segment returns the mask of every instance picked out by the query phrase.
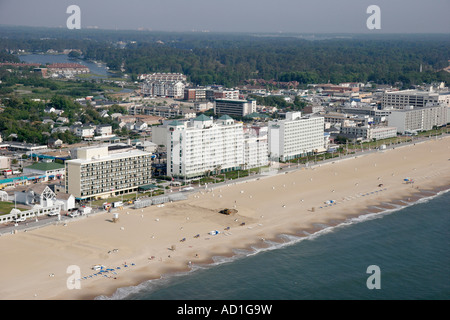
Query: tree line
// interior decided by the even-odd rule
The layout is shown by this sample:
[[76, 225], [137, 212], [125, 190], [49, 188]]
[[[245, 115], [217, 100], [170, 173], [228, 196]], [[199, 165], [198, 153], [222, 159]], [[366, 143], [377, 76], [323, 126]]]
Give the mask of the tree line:
[[[249, 79], [260, 79], [282, 81], [296, 81], [301, 85], [313, 83], [366, 82], [370, 81], [380, 84], [398, 84], [403, 87], [438, 81], [450, 82], [450, 73], [441, 70], [448, 66], [448, 52], [450, 52], [450, 38], [446, 35], [349, 35], [342, 37], [331, 35], [317, 41], [306, 40], [296, 35], [258, 35], [246, 34], [145, 32], [129, 31], [79, 30], [72, 32], [65, 30], [20, 29], [20, 32], [12, 28], [2, 27], [0, 33], [9, 36], [0, 41], [0, 49], [23, 48], [44, 52], [48, 49], [80, 49], [85, 59], [104, 61], [111, 70], [120, 71], [122, 66], [134, 81], [140, 73], [165, 72], [177, 72], [186, 74], [191, 82], [198, 85], [219, 84], [231, 87], [245, 83]], [[117, 46], [118, 41], [126, 43], [125, 47]], [[47, 38], [36, 38], [45, 34]]]

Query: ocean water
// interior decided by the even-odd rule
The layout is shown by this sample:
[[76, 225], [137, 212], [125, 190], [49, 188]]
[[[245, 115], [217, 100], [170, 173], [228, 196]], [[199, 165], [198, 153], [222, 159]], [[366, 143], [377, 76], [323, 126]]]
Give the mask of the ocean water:
[[[274, 243], [267, 249], [256, 249], [249, 251], [241, 251], [233, 258], [218, 257], [213, 265], [205, 267], [194, 267], [192, 271], [145, 282], [135, 287], [120, 288], [112, 297], [97, 297], [99, 299], [152, 300], [309, 300], [317, 299], [326, 300], [383, 300], [411, 299], [416, 300], [442, 300], [450, 299], [450, 192], [441, 192], [439, 195], [420, 200], [412, 205], [362, 217], [348, 221], [338, 226], [325, 228], [319, 232], [302, 239], [285, 235], [283, 244]], [[374, 265], [379, 268], [379, 289], [369, 289], [367, 285], [368, 278], [375, 276], [372, 271], [368, 272], [368, 267]]]

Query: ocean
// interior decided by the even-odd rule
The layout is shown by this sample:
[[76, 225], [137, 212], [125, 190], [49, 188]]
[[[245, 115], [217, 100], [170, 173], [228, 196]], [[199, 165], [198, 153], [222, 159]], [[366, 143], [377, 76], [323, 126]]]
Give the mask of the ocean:
[[[120, 288], [113, 296], [96, 298], [98, 299], [145, 300], [400, 300], [446, 300], [450, 298], [450, 192], [441, 192], [436, 196], [432, 196], [418, 201], [414, 204], [374, 214], [368, 214], [333, 227], [322, 226], [323, 230], [305, 237], [283, 236], [284, 243], [270, 243], [268, 248], [237, 251], [234, 258], [216, 257], [215, 263], [209, 266], [196, 266], [189, 272], [181, 273], [146, 282], [134, 287]], [[375, 283], [378, 287], [369, 289]]]

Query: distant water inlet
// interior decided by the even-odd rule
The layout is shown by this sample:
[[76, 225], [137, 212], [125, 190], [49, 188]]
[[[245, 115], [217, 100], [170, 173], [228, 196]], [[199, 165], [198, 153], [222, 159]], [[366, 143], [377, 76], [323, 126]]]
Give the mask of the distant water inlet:
[[78, 59], [70, 59], [67, 55], [63, 54], [28, 54], [26, 55], [20, 55], [19, 57], [22, 62], [29, 63], [39, 63], [45, 65], [45, 64], [64, 63], [77, 63], [85, 66], [89, 68], [91, 74], [96, 76], [107, 77], [112, 75], [108, 70], [105, 64], [99, 63]]

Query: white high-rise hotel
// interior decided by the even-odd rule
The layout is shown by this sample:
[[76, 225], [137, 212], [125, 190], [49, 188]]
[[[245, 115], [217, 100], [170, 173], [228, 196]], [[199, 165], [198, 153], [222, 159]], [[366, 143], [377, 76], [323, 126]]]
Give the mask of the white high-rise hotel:
[[267, 165], [268, 161], [267, 154], [267, 140], [254, 138], [258, 135], [251, 130], [244, 132], [243, 123], [234, 121], [231, 117], [225, 115], [214, 121], [205, 115], [201, 115], [196, 118], [185, 122], [174, 121], [167, 124], [166, 130], [167, 166], [167, 174], [174, 177], [189, 178], [215, 173]]
[[269, 133], [269, 154], [271, 159], [279, 159], [282, 161], [290, 160], [302, 156], [316, 152], [320, 152], [324, 151], [324, 117], [316, 117], [306, 118], [301, 116], [301, 112], [287, 112], [285, 120], [279, 120], [269, 121], [268, 127]]

